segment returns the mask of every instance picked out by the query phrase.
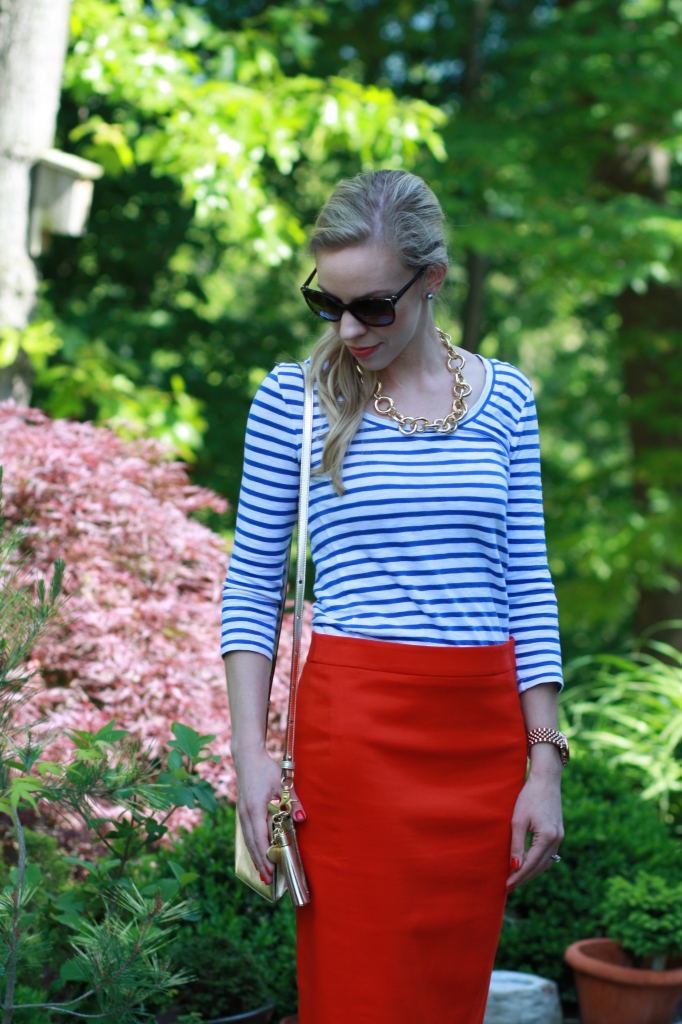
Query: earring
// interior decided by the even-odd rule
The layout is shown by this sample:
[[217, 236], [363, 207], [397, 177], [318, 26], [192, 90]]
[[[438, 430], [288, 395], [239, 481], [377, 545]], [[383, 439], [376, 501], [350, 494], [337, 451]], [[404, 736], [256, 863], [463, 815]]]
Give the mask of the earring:
[[434, 294], [432, 293], [428, 293], [426, 297], [427, 297], [427, 300], [431, 300], [434, 298]]

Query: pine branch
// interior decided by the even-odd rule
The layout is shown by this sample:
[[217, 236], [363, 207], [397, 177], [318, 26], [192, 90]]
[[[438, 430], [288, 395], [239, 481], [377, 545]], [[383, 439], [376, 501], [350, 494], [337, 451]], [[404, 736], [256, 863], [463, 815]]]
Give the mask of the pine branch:
[[19, 920], [22, 906], [23, 886], [26, 867], [26, 849], [24, 832], [19, 817], [17, 809], [12, 806], [11, 815], [18, 843], [18, 856], [17, 879], [13, 895], [14, 908], [10, 930], [10, 947], [6, 973], [6, 979], [5, 994], [3, 1002], [3, 1011], [2, 1024], [12, 1024], [14, 993], [16, 979], [19, 943], [21, 936], [19, 925]]

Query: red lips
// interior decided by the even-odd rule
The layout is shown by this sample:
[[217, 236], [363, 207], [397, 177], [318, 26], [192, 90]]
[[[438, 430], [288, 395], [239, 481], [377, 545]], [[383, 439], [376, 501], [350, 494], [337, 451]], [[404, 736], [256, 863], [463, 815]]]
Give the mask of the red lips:
[[349, 346], [349, 350], [354, 357], [360, 359], [370, 357], [379, 347], [378, 343], [377, 345], [362, 348], [358, 348]]

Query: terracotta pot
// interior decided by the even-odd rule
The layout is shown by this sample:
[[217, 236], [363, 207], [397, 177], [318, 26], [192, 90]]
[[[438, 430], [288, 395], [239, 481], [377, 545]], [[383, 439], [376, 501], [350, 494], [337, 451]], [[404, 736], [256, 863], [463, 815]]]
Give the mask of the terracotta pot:
[[634, 968], [618, 944], [607, 938], [580, 940], [566, 949], [565, 959], [575, 972], [582, 1024], [671, 1024], [676, 1008], [682, 997], [682, 967], [662, 971]]

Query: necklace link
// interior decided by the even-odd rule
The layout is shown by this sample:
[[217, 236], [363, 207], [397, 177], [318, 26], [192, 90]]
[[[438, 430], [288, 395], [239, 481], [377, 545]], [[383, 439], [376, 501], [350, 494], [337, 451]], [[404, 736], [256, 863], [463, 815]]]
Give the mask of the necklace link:
[[[427, 417], [421, 416], [415, 417], [405, 416], [399, 413], [390, 397], [382, 393], [382, 385], [378, 380], [373, 394], [375, 411], [378, 415], [388, 418], [397, 423], [401, 433], [408, 436], [434, 429], [438, 433], [450, 434], [457, 430], [460, 421], [469, 409], [464, 399], [473, 391], [461, 373], [465, 365], [465, 358], [451, 345], [451, 336], [440, 329], [436, 328], [440, 338], [447, 351], [446, 363], [448, 371], [454, 375], [452, 410], [448, 415], [430, 422]], [[362, 381], [362, 368], [356, 363], [357, 370]]]

